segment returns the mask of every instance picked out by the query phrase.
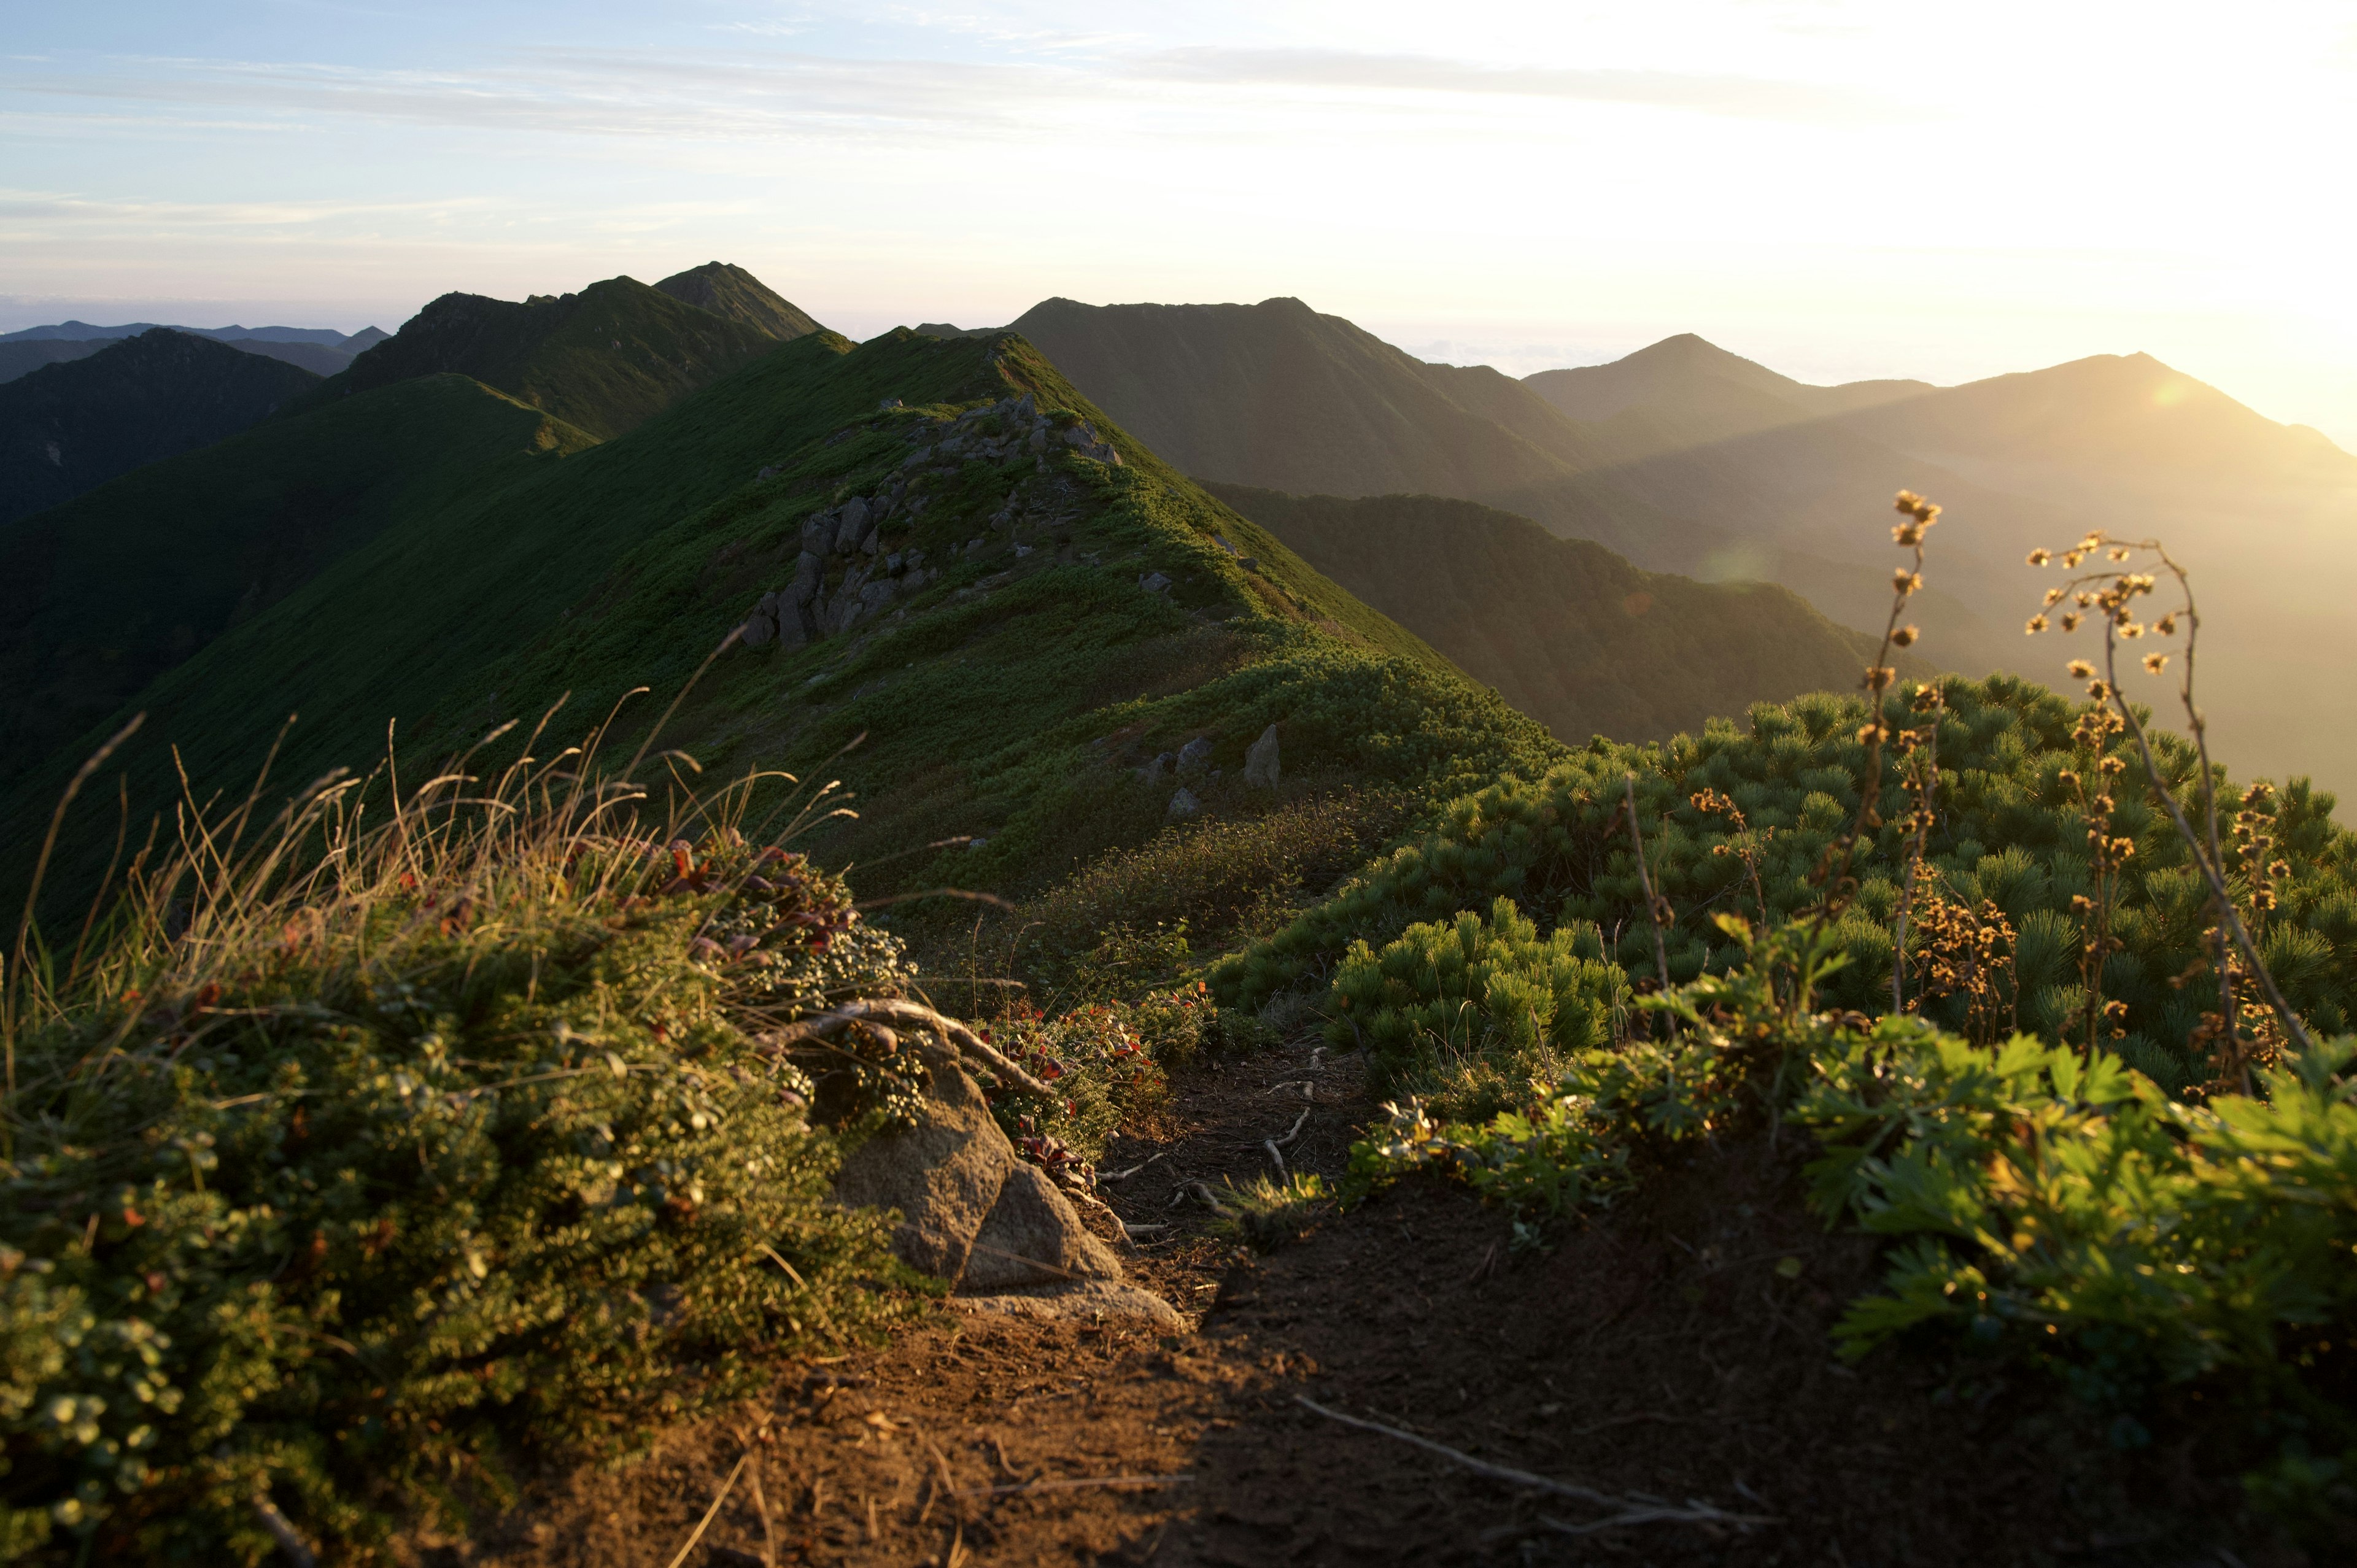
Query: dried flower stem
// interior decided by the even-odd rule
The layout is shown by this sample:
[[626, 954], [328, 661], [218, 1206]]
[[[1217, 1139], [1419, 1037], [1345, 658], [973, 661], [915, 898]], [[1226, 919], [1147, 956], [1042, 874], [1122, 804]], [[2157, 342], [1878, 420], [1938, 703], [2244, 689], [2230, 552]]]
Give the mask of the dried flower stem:
[[[2134, 740], [2150, 786], [2188, 848], [2211, 893], [2225, 939], [2239, 951], [2288, 1038], [2303, 1052], [2310, 1047], [2309, 1036], [2260, 957], [2228, 886], [2217, 828], [2214, 769], [2207, 748], [2205, 723], [2193, 695], [2199, 618], [2189, 574], [2156, 540], [2122, 541], [2095, 531], [2061, 557], [2068, 568], [2102, 551], [2116, 564], [2141, 552], [2158, 561], [2183, 596], [2180, 606], [2155, 621], [2149, 629], [2162, 637], [2173, 636], [2181, 618], [2185, 638], [2179, 696], [2196, 747], [2203, 822], [2199, 832], [2174, 798], [2153, 755], [2146, 727], [2122, 693], [2115, 668], [2119, 641], [2142, 636], [2147, 628], [2134, 619], [2134, 600], [2150, 595], [2157, 583], [2152, 574], [2103, 571], [2074, 577], [2046, 596], [2050, 607], [2070, 597], [2077, 608], [2061, 616], [2061, 630], [2075, 630], [2087, 610], [2100, 611], [2104, 625], [2104, 678], [2090, 682], [2089, 694], [2115, 713]], [[2222, 944], [2216, 959], [2222, 1015], [2233, 1048], [2238, 1052], [2232, 970]], [[2145, 658], [2147, 671], [2157, 673], [2166, 666], [2168, 655], [2156, 653]], [[2047, 629], [2047, 617], [2041, 613], [2028, 623], [2032, 634]], [[2052, 556], [2042, 549], [2029, 555], [2030, 564], [2044, 565]], [[2082, 663], [2072, 672], [2092, 675], [2093, 671]]]
[[1912, 565], [1898, 567], [1893, 575], [1894, 598], [1875, 662], [1866, 670], [1863, 683], [1867, 693], [1868, 719], [1857, 735], [1867, 751], [1861, 773], [1859, 806], [1850, 826], [1829, 845], [1810, 880], [1824, 890], [1814, 918], [1819, 933], [1836, 921], [1856, 888], [1851, 874], [1857, 842], [1863, 832], [1881, 826], [1878, 807], [1881, 779], [1881, 747], [1889, 731], [1884, 722], [1884, 696], [1897, 674], [1889, 661], [1894, 649], [1910, 647], [1920, 638], [1917, 628], [1900, 623], [1908, 604], [1921, 585], [1925, 534], [1937, 522], [1942, 508], [1913, 492], [1901, 489], [1895, 498], [1895, 508], [1909, 520], [1892, 529], [1893, 542], [1912, 551]]
[[[1910, 787], [1917, 799], [1910, 823], [1912, 830], [1907, 865], [1896, 913], [1892, 978], [1892, 1012], [1903, 1012], [1907, 938], [1913, 898], [1934, 817], [1938, 778], [1937, 751], [1940, 716], [1945, 703], [1937, 685], [1919, 686], [1915, 701], [1916, 710], [1928, 715], [1925, 724], [1907, 733], [1910, 746]], [[1922, 747], [1920, 759], [1911, 754], [1915, 746]]]

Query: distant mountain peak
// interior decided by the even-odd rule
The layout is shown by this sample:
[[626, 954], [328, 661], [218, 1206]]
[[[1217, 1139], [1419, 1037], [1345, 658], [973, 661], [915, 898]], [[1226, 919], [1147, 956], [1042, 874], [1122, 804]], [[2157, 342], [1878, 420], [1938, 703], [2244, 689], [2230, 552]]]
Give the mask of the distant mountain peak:
[[716, 260], [661, 280], [654, 287], [682, 302], [759, 329], [776, 339], [786, 340], [823, 330], [816, 320], [762, 284], [754, 274], [740, 267]]

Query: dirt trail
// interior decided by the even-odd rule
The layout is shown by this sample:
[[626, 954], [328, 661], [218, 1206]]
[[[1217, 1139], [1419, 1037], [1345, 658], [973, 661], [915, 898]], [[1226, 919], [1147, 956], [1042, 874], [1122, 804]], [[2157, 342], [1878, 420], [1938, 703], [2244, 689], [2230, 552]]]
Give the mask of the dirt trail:
[[[2197, 1520], [2220, 1489], [2159, 1451], [2127, 1465], [2036, 1391], [1891, 1358], [1839, 1367], [1827, 1334], [1843, 1304], [1872, 1279], [1868, 1243], [1824, 1232], [1798, 1205], [1797, 1158], [1756, 1138], [1699, 1154], [1602, 1218], [1553, 1225], [1519, 1251], [1509, 1218], [1438, 1182], [1411, 1182], [1263, 1257], [1211, 1238], [1188, 1183], [1243, 1183], [1275, 1167], [1265, 1144], [1309, 1115], [1281, 1152], [1288, 1165], [1339, 1178], [1352, 1133], [1369, 1114], [1355, 1061], [1302, 1047], [1189, 1074], [1169, 1104], [1114, 1144], [1107, 1169], [1145, 1168], [1104, 1191], [1130, 1224], [1171, 1223], [1166, 1240], [1125, 1252], [1141, 1282], [1202, 1317], [1195, 1335], [1162, 1335], [1125, 1321], [1070, 1326], [963, 1314], [905, 1335], [882, 1350], [792, 1369], [764, 1416], [673, 1434], [653, 1460], [619, 1475], [576, 1475], [486, 1537], [425, 1561], [579, 1565], [670, 1563], [743, 1455], [752, 1455], [687, 1564], [1298, 1564], [1574, 1563], [1910, 1564], [2233, 1564], [2282, 1562], [2239, 1544], [2226, 1554]], [[1410, 1444], [1313, 1413], [1302, 1400], [1621, 1501], [1588, 1502], [1483, 1477]], [[1693, 1501], [1773, 1523], [1593, 1525], [1619, 1512]]]

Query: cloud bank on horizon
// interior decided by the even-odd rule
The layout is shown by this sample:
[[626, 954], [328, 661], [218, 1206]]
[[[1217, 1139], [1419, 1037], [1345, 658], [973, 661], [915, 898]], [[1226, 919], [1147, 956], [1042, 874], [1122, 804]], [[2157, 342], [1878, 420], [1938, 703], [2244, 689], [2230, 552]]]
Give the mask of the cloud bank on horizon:
[[17, 155], [0, 179], [0, 330], [55, 318], [272, 318], [388, 327], [446, 288], [522, 297], [624, 271], [649, 279], [717, 255], [748, 266], [823, 320], [858, 335], [915, 319], [1001, 322], [1049, 293], [1093, 300], [1308, 298], [1428, 356], [1527, 371], [1607, 358], [1684, 329], [1814, 381], [1904, 373], [1949, 381], [2098, 352], [2149, 351], [2261, 408], [2357, 443], [2357, 295], [2344, 281], [2355, 218], [2337, 199], [2357, 137], [2357, 16], [2338, 0], [2214, 6], [2000, 0], [1964, 12], [1851, 0], [1696, 0], [1652, 6], [1501, 3], [1460, 13], [1323, 0], [1090, 6], [974, 0], [957, 7], [713, 0], [679, 5], [144, 3], [21, 17], [0, 65], [0, 115]]

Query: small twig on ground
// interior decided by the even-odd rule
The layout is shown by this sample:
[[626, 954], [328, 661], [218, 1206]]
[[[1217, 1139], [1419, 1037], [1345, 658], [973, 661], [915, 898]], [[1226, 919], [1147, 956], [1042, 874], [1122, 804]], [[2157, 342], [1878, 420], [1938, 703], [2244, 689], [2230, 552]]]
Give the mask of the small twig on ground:
[[1289, 1179], [1284, 1161], [1276, 1142], [1272, 1139], [1264, 1141], [1264, 1146], [1275, 1166], [1280, 1180]]
[[687, 1559], [723, 1505], [753, 1455], [748, 1448], [742, 1454], [715, 1497], [703, 1518], [671, 1562], [667, 1568], [679, 1568]]
[[1767, 1516], [1731, 1514], [1695, 1498], [1682, 1508], [1620, 1497], [1481, 1460], [1447, 1445], [1390, 1425], [1334, 1411], [1297, 1394], [1295, 1402], [1322, 1417], [1394, 1438], [1445, 1458], [1474, 1473], [1511, 1484], [1617, 1510], [1613, 1515], [1586, 1526], [1566, 1526], [1549, 1520], [1549, 1527], [1573, 1533], [1585, 1533], [1620, 1526], [1661, 1522], [1702, 1523], [1744, 1526], [1781, 1522]]
[[1310, 1109], [1305, 1108], [1286, 1134], [1273, 1141], [1279, 1146], [1289, 1145], [1298, 1137], [1310, 1113]]
[[958, 1497], [997, 1497], [1028, 1493], [1133, 1486], [1154, 1487], [1190, 1484], [1194, 1478], [1189, 1472], [1157, 1476], [1124, 1476], [1043, 1480], [966, 1489], [952, 1494]]
[[767, 1502], [762, 1482], [762, 1466], [757, 1460], [750, 1481], [753, 1498], [762, 1525], [764, 1543], [763, 1559], [766, 1568], [777, 1568], [777, 1552], [774, 1525], [771, 1511]]
[[1230, 1212], [1207, 1183], [1198, 1180], [1187, 1184], [1182, 1189], [1182, 1194], [1189, 1192], [1198, 1197], [1216, 1213], [1224, 1216]]
[[1141, 1164], [1120, 1172], [1099, 1176], [1097, 1179], [1101, 1186], [1104, 1183], [1125, 1180], [1139, 1174], [1150, 1165], [1168, 1157], [1167, 1153], [1158, 1153]]

